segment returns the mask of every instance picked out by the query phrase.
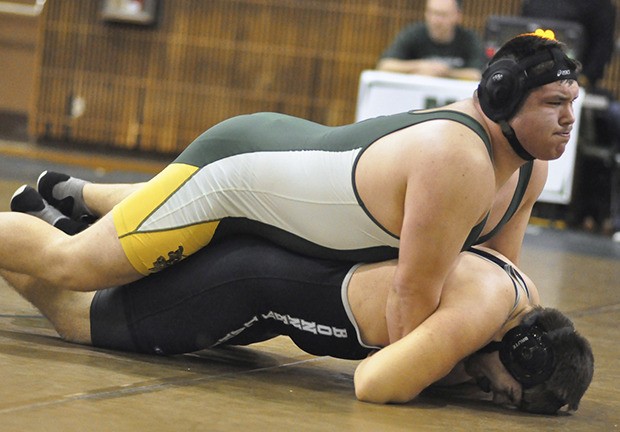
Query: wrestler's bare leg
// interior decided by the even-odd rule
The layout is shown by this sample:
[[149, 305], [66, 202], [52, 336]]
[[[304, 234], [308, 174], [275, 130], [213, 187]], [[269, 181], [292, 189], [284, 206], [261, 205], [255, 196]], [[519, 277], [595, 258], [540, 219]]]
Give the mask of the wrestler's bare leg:
[[71, 237], [36, 217], [21, 213], [0, 213], [0, 269], [31, 276], [49, 285], [77, 291], [88, 291], [101, 289], [123, 284], [139, 279], [142, 275], [133, 268], [123, 251], [114, 226], [111, 214], [107, 214], [89, 228]]
[[83, 189], [83, 198], [86, 205], [97, 217], [108, 213], [115, 205], [119, 203], [133, 192], [141, 188], [146, 183], [124, 184], [110, 184], [86, 183]]
[[50, 322], [62, 338], [71, 342], [91, 345], [90, 320], [90, 308], [95, 292], [80, 292], [70, 291], [45, 284], [34, 278], [26, 275], [5, 271], [0, 271], [0, 275], [24, 298], [39, 310]]

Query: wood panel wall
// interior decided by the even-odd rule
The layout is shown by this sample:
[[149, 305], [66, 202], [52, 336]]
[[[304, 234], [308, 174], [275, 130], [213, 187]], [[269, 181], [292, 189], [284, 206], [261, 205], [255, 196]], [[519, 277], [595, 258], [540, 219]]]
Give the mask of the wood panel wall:
[[[0, 8], [0, 57], [2, 63], [0, 85], [0, 112], [9, 112], [23, 115], [27, 114], [32, 103], [32, 91], [34, 87], [34, 69], [39, 17], [33, 16], [26, 16], [3, 12]], [[14, 0], [19, 4], [19, 0]]]
[[[101, 1], [52, 0], [47, 2], [42, 17], [34, 104], [30, 116], [30, 133], [39, 140], [72, 141], [89, 145], [100, 145], [170, 154], [177, 153], [206, 128], [230, 116], [259, 111], [278, 111], [333, 125], [352, 122], [354, 118], [359, 76], [363, 70], [372, 68], [381, 52], [400, 28], [409, 22], [422, 19], [425, 0], [159, 0], [158, 24], [152, 27], [105, 23], [100, 18]], [[465, 7], [465, 24], [481, 31], [489, 14], [515, 14], [518, 8], [518, 0], [467, 0]], [[604, 84], [619, 95], [618, 75], [620, 66], [616, 58]]]

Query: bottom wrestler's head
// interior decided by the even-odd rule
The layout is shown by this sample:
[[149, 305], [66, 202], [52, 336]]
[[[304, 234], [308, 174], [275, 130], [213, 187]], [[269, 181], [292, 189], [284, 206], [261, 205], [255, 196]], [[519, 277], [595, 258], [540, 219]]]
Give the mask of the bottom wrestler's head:
[[485, 391], [493, 391], [494, 401], [498, 403], [509, 403], [517, 406], [523, 411], [542, 414], [554, 414], [567, 404], [569, 410], [577, 410], [580, 400], [592, 380], [594, 359], [590, 345], [587, 340], [577, 333], [571, 321], [557, 309], [536, 307], [525, 315], [520, 324], [506, 333], [501, 342], [492, 343], [466, 360], [466, 369]]

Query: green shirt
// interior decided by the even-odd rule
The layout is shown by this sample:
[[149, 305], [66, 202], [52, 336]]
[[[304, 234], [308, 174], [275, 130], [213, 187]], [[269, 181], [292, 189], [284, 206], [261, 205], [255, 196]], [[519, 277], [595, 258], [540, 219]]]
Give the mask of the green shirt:
[[403, 60], [422, 59], [435, 59], [443, 61], [453, 68], [471, 68], [482, 69], [486, 61], [481, 41], [477, 34], [472, 31], [459, 26], [456, 29], [455, 37], [452, 42], [446, 44], [434, 42], [430, 37], [425, 23], [414, 23], [404, 28], [397, 36], [389, 47], [382, 54], [381, 58], [394, 58]]

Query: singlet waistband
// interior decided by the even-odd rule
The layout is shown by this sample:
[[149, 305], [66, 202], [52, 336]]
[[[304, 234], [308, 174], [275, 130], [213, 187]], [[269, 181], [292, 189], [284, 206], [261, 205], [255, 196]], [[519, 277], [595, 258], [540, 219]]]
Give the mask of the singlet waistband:
[[345, 310], [350, 321], [356, 332], [357, 339], [360, 345], [365, 348], [378, 350], [383, 347], [369, 345], [365, 343], [362, 339], [360, 331], [359, 326], [356, 321], [350, 306], [348, 296], [348, 290], [350, 282], [352, 276], [355, 272], [363, 263], [360, 263], [353, 266], [348, 272], [342, 283], [341, 295], [342, 297], [342, 303]]

